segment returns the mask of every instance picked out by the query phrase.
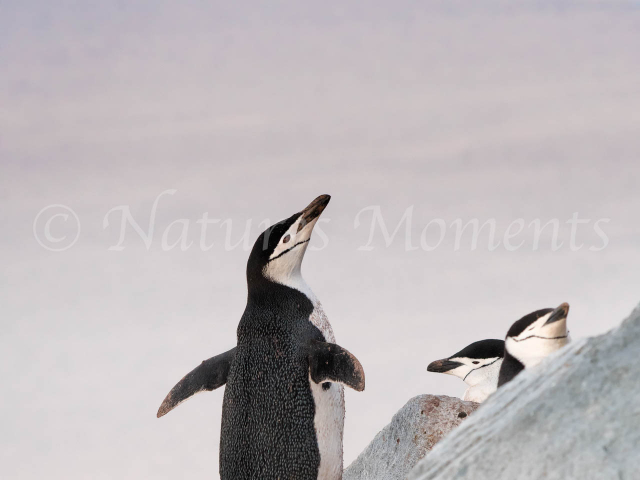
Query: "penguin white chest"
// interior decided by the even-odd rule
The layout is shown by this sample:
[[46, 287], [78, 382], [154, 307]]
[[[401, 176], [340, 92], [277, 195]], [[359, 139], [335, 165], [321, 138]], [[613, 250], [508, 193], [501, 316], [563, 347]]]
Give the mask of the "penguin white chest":
[[[344, 398], [344, 386], [338, 383], [332, 383], [318, 384], [309, 378], [315, 405], [315, 414], [314, 423], [320, 454], [320, 465], [318, 475], [318, 480], [341, 480], [343, 469], [343, 436], [345, 409]], [[321, 304], [316, 300], [314, 304], [314, 309], [309, 320], [321, 331], [326, 341], [335, 344], [335, 338], [330, 324]]]
[[478, 403], [484, 402], [490, 395], [496, 391], [496, 386], [488, 384], [477, 385], [470, 387], [466, 390], [464, 394], [462, 399], [465, 401], [470, 401]]

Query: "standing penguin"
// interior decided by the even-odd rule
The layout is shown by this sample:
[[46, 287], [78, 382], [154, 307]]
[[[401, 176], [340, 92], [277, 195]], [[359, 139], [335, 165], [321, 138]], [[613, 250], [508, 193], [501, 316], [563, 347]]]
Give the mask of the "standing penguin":
[[499, 375], [498, 386], [501, 386], [513, 379], [516, 375], [526, 368], [530, 368], [536, 366], [547, 356], [566, 345], [569, 341], [569, 337], [566, 322], [569, 310], [569, 303], [563, 303], [555, 309], [550, 308], [539, 310], [531, 313], [516, 321], [508, 331], [505, 341], [505, 353]]
[[487, 339], [472, 343], [460, 351], [450, 357], [432, 362], [428, 365], [427, 370], [431, 372], [453, 375], [462, 379], [470, 387], [464, 392], [463, 400], [481, 403], [487, 399], [497, 389], [498, 377], [504, 354], [504, 340]]
[[220, 476], [222, 480], [275, 479], [341, 480], [343, 467], [344, 384], [358, 391], [364, 390], [364, 371], [359, 361], [348, 351], [335, 344], [334, 334], [320, 303], [302, 278], [301, 265], [314, 225], [330, 200], [329, 195], [321, 195], [302, 211], [270, 227], [258, 237], [250, 254], [247, 267], [248, 300], [237, 330], [237, 346], [229, 351], [205, 361], [181, 380], [166, 397], [157, 413], [159, 418], [195, 393], [204, 390], [212, 390], [226, 384], [223, 405], [220, 450]]

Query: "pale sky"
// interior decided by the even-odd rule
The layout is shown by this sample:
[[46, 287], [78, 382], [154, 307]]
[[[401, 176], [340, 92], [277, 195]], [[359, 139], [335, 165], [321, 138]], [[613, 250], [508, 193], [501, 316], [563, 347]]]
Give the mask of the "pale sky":
[[[345, 465], [349, 464], [407, 400], [421, 393], [461, 396], [465, 388], [460, 379], [426, 372], [426, 365], [482, 338], [502, 338], [513, 321], [534, 310], [570, 302], [569, 326], [574, 339], [600, 333], [617, 325], [640, 301], [637, 274], [640, 267], [640, 89], [640, 12], [637, 2], [481, 2], [471, 7], [462, 2], [262, 2], [240, 6], [227, 2], [18, 2], [0, 1], [0, 214], [4, 230], [0, 240], [2, 329], [0, 349], [3, 386], [0, 402], [0, 477], [15, 479], [217, 479], [222, 389], [195, 397], [160, 420], [154, 414], [170, 387], [202, 360], [232, 347], [246, 297], [244, 272], [248, 251], [225, 248], [225, 229], [232, 224], [230, 243], [240, 242], [247, 221], [251, 219], [250, 246], [259, 233], [258, 222], [286, 218], [324, 192], [333, 196], [320, 225], [328, 241], [325, 249], [306, 252], [303, 275], [325, 307], [339, 343], [360, 358], [366, 373], [366, 391], [346, 393]], [[420, 246], [420, 233], [431, 220], [495, 220], [499, 239], [511, 223], [558, 220], [563, 246], [554, 251], [546, 233], [534, 252], [532, 229], [524, 228], [521, 249], [489, 248], [484, 230], [474, 251], [468, 230], [456, 251], [453, 228], [435, 251], [405, 250], [404, 224], [389, 248], [377, 229], [371, 250], [358, 249], [368, 243], [371, 213], [358, 211], [377, 205], [391, 231], [412, 206], [412, 246]], [[34, 235], [34, 218], [44, 208], [55, 203], [72, 208], [82, 226], [76, 243], [64, 252], [43, 249]], [[154, 199], [169, 189], [159, 200], [149, 249], [130, 226], [119, 252], [119, 213], [105, 215], [124, 204], [146, 232]], [[73, 216], [51, 220], [51, 236], [74, 238]], [[200, 217], [231, 222], [209, 226], [208, 251], [200, 249]], [[571, 250], [569, 221], [575, 213], [590, 222], [578, 225], [579, 251]], [[191, 248], [164, 250], [161, 241], [176, 242], [184, 225]], [[608, 239], [604, 249], [593, 225], [599, 224]], [[41, 239], [48, 209], [35, 225]], [[316, 234], [311, 245], [322, 246], [324, 240]]]

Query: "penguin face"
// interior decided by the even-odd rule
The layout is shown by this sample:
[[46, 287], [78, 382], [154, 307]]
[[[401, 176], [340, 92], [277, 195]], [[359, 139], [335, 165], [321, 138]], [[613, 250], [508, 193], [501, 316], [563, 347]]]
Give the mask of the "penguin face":
[[505, 348], [507, 352], [518, 360], [527, 368], [537, 365], [545, 357], [568, 343], [568, 334], [566, 321], [569, 310], [569, 306], [566, 302], [555, 309], [550, 308], [536, 311], [522, 318], [513, 324], [508, 333], [505, 342]]
[[428, 365], [427, 370], [431, 372], [443, 373], [459, 377], [469, 385], [473, 386], [481, 382], [486, 378], [496, 374], [499, 369], [504, 353], [504, 340], [487, 339], [470, 344], [462, 350], [447, 358], [435, 361]]
[[301, 263], [305, 253], [314, 227], [319, 217], [326, 207], [330, 199], [330, 195], [320, 195], [303, 210], [282, 221], [271, 226], [260, 235], [254, 245], [247, 266], [247, 277], [250, 284], [260, 277], [278, 283], [289, 285], [292, 279], [300, 276]]

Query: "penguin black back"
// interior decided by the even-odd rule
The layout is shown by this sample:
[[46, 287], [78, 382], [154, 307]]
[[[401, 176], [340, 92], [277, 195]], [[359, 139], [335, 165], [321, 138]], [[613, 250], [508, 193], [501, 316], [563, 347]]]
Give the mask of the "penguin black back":
[[286, 286], [273, 284], [270, 288], [250, 294], [247, 306], [238, 328], [238, 341], [235, 360], [231, 368], [224, 398], [220, 452], [220, 468], [221, 478], [237, 479], [274, 478], [316, 479], [320, 458], [314, 427], [315, 406], [309, 385], [309, 368], [306, 346], [311, 339], [323, 340], [321, 332], [307, 320], [314, 307], [304, 294]]

